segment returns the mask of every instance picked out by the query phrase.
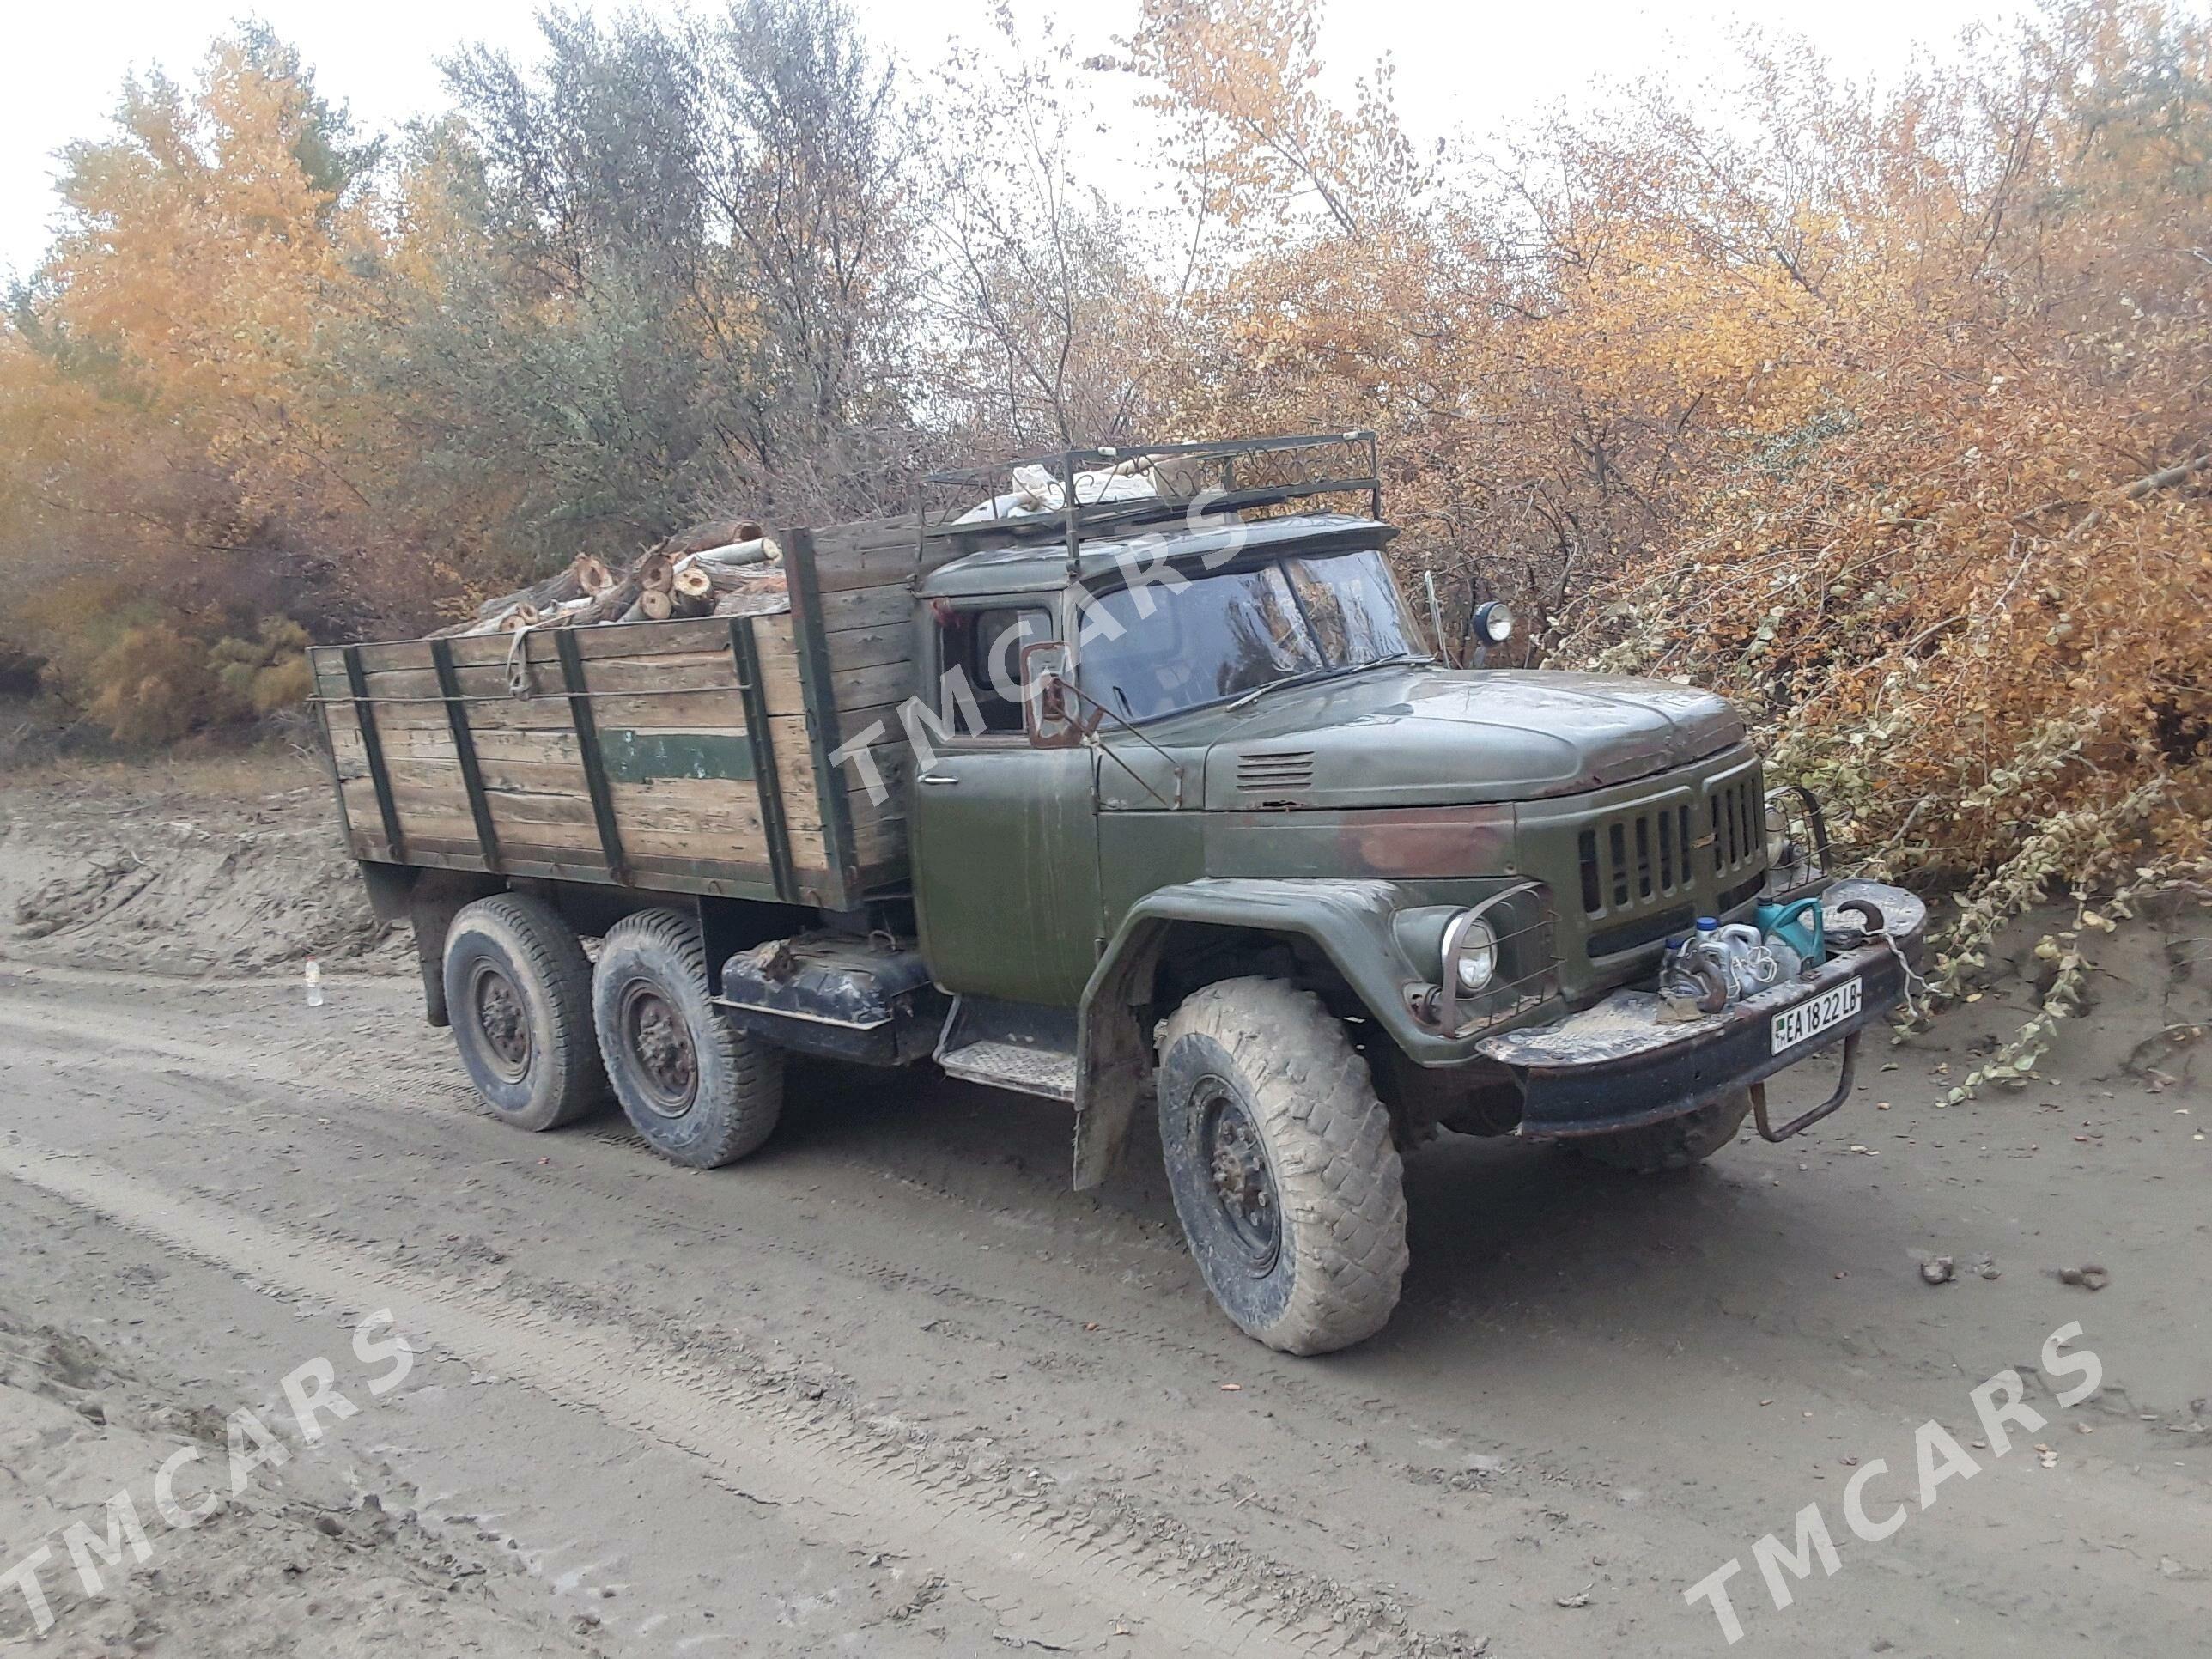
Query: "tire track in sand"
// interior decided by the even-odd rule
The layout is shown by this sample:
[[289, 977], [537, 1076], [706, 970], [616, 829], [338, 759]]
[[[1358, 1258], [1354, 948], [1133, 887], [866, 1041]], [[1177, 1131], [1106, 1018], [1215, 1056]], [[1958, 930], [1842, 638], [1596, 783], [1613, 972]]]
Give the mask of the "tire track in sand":
[[1041, 1589], [1054, 1612], [1073, 1601], [1092, 1613], [1102, 1637], [1120, 1623], [1143, 1635], [1145, 1650], [1221, 1656], [1382, 1653], [1399, 1647], [1389, 1633], [1351, 1632], [1321, 1611], [1285, 1614], [1258, 1589], [1221, 1583], [1144, 1541], [1038, 1499], [970, 1484], [952, 1472], [921, 1464], [847, 1423], [611, 1327], [557, 1318], [396, 1264], [374, 1263], [313, 1236], [271, 1227], [213, 1203], [164, 1194], [88, 1158], [60, 1155], [12, 1135], [0, 1150], [0, 1173], [215, 1265], [300, 1296], [351, 1309], [391, 1308], [401, 1328], [699, 1461], [724, 1488], [791, 1508], [809, 1529], [932, 1561], [985, 1603], [1010, 1612], [1036, 1608]]

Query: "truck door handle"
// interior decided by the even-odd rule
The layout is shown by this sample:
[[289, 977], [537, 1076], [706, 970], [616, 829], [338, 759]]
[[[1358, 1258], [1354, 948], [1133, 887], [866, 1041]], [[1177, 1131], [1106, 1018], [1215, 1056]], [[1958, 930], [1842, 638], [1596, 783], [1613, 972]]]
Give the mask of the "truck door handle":
[[921, 775], [916, 780], [920, 784], [930, 786], [951, 786], [957, 783], [958, 779], [956, 775], [940, 775], [933, 773]]

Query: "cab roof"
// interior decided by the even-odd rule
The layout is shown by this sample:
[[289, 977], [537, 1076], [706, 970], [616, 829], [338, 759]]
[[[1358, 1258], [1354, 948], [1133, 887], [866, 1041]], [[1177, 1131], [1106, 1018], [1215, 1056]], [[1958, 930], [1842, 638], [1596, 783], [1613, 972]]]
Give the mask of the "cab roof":
[[[1320, 552], [1381, 547], [1397, 534], [1396, 527], [1366, 516], [1313, 513], [1200, 529], [1151, 527], [1087, 538], [1079, 546], [1077, 574], [1084, 586], [1103, 589], [1126, 585], [1126, 572], [1170, 565], [1227, 563], [1300, 551]], [[1060, 519], [1041, 515], [1039, 538], [963, 555], [931, 570], [915, 584], [915, 592], [925, 598], [963, 599], [1057, 591], [1069, 584], [1069, 559], [1065, 542], [1054, 533]]]

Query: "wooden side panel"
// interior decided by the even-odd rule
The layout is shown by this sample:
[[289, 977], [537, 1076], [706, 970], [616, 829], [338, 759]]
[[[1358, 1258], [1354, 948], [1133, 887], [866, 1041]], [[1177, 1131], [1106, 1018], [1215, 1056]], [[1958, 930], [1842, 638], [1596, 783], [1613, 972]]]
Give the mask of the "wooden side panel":
[[[673, 874], [692, 890], [750, 890], [768, 886], [772, 864], [761, 805], [754, 744], [727, 618], [586, 629], [575, 635], [580, 681], [597, 738], [589, 761], [604, 780], [626, 873], [647, 886]], [[511, 641], [471, 636], [450, 641], [455, 684], [501, 859], [509, 867], [604, 878], [610, 874], [575, 714], [550, 635], [530, 635], [520, 660], [528, 696], [509, 691]], [[404, 641], [360, 648], [364, 683], [374, 707], [404, 841], [464, 860], [481, 849], [462, 765], [428, 641]], [[350, 838], [362, 856], [394, 856], [375, 828], [380, 819], [343, 660], [318, 651], [315, 666]], [[819, 820], [811, 784], [797, 799], [810, 823]], [[803, 732], [793, 736], [799, 760], [808, 757]]]
[[[750, 728], [729, 619], [706, 618], [581, 629], [570, 636], [597, 742], [585, 756], [553, 634], [465, 636], [443, 642], [476, 768], [480, 804], [504, 868], [604, 878], [609, 874], [586, 762], [600, 769], [620, 853], [640, 885], [682, 879], [690, 890], [719, 890], [724, 878], [751, 890], [781, 864], [800, 892], [821, 903], [856, 902], [859, 871], [873, 884], [902, 878], [912, 757], [900, 711], [915, 690], [914, 524], [888, 520], [797, 535], [786, 547], [811, 562], [793, 571], [793, 612], [752, 618], [759, 731]], [[356, 657], [380, 744], [401, 844], [386, 838], [343, 653], [331, 647], [311, 652], [349, 842], [361, 857], [484, 864], [476, 812], [430, 641], [364, 644]], [[772, 769], [784, 835], [773, 857], [758, 768]], [[859, 738], [854, 759], [829, 764], [828, 752]]]

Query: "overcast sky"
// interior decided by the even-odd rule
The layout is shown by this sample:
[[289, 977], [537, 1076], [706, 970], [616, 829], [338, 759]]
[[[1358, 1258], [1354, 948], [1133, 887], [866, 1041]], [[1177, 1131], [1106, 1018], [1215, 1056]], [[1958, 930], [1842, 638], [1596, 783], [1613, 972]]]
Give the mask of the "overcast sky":
[[[435, 59], [460, 43], [479, 40], [528, 52], [539, 0], [262, 0], [258, 7], [228, 0], [21, 0], [7, 23], [8, 51], [0, 58], [0, 270], [27, 270], [46, 245], [52, 211], [52, 153], [67, 140], [100, 133], [125, 74], [157, 64], [182, 76], [196, 64], [209, 38], [241, 14], [260, 15], [304, 51], [324, 90], [372, 127], [390, 126], [441, 103]], [[1770, 29], [1802, 31], [1854, 76], [1893, 75], [1920, 44], [1948, 50], [1969, 23], [2016, 15], [2022, 0], [1765, 0], [1753, 7], [1720, 0], [1578, 0], [1551, 5], [1468, 0], [1333, 0], [1324, 39], [1332, 75], [1347, 83], [1385, 51], [1395, 58], [1407, 125], [1422, 137], [1464, 129], [1479, 137], [1508, 127], [1536, 104], [1584, 88], [1594, 76], [1629, 77], [1654, 69], [1686, 80], [1723, 56], [1732, 22], [1748, 15]], [[854, 0], [869, 33], [921, 69], [938, 59], [950, 37], [987, 38], [989, 0]], [[1085, 52], [1106, 50], [1133, 18], [1137, 0], [1042, 6], [1017, 2], [1019, 15], [1054, 12]]]

